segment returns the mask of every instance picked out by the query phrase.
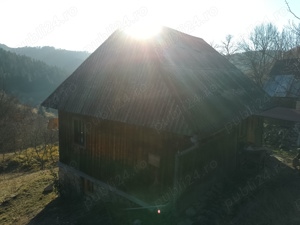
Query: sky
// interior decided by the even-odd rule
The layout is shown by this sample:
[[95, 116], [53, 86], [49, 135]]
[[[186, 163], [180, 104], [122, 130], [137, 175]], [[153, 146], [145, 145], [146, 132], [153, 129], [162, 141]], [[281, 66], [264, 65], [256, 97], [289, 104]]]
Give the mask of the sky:
[[[237, 39], [247, 36], [257, 24], [272, 22], [280, 29], [288, 25], [291, 20], [297, 21], [288, 11], [284, 0], [211, 0], [207, 1], [199, 0], [192, 1], [188, 0], [174, 1], [163, 0], [141, 1], [119, 1], [111, 0], [107, 1], [77, 0], [70, 1], [64, 0], [41, 1], [37, 0], [1, 0], [0, 17], [0, 42], [10, 47], [37, 46], [50, 46], [63, 49], [92, 52], [117, 29], [127, 29], [137, 24], [152, 23], [163, 25], [203, 39], [210, 44], [219, 44], [229, 33]], [[288, 0], [293, 11], [300, 17], [300, 0]]]

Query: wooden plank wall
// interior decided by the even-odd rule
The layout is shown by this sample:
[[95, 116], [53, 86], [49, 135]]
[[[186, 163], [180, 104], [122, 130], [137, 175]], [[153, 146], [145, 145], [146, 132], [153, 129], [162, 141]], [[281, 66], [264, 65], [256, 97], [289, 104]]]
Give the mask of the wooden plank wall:
[[[151, 184], [157, 177], [159, 183], [169, 185], [173, 183], [175, 154], [177, 151], [181, 151], [191, 146], [189, 138], [161, 132], [151, 129], [147, 129], [122, 123], [106, 121], [96, 121], [92, 118], [75, 115], [64, 112], [59, 112], [59, 130], [60, 152], [60, 161], [66, 164], [76, 168], [100, 180], [105, 181], [123, 174], [125, 170], [129, 172], [135, 168], [139, 170], [145, 170], [140, 166], [148, 164], [148, 160], [149, 153], [160, 157], [160, 168], [151, 165], [147, 165], [145, 176], [136, 176], [137, 179], [144, 179], [148, 177]], [[222, 171], [222, 173], [231, 173], [236, 167], [238, 150], [240, 141], [252, 141], [258, 144], [261, 140], [262, 122], [260, 118], [256, 117], [251, 117], [239, 125], [234, 128], [230, 134], [225, 131], [208, 140], [200, 145], [199, 149], [180, 158], [179, 176], [184, 176], [194, 169], [203, 170], [209, 162], [216, 161], [218, 165], [216, 169]], [[87, 124], [86, 129], [86, 145], [83, 147], [75, 145], [73, 138], [73, 118], [82, 119]]]
[[63, 112], [59, 111], [58, 113], [59, 121], [59, 160], [64, 163], [69, 165], [71, 161], [71, 156], [70, 147], [68, 143], [72, 143], [70, 138], [73, 137], [68, 132], [69, 123], [71, 123], [71, 120]]
[[217, 172], [218, 172], [224, 175], [232, 174], [236, 168], [237, 158], [237, 129], [233, 129], [231, 133], [229, 134], [225, 131], [222, 132], [201, 144], [198, 149], [180, 158], [179, 177], [184, 178], [188, 174], [192, 174], [196, 170], [200, 174], [207, 174], [204, 176], [210, 177]]
[[[122, 123], [107, 121], [105, 120], [99, 121], [89, 117], [84, 117], [79, 115], [75, 115], [64, 112], [59, 112], [59, 117], [60, 161], [66, 164], [72, 164], [71, 166], [76, 167], [87, 174], [104, 181], [109, 180], [124, 173], [125, 168], [127, 172], [136, 168], [135, 172], [141, 170], [148, 173], [150, 183], [155, 181], [155, 176], [160, 184], [172, 184], [174, 171], [174, 153], [185, 148], [189, 138], [167, 133], [159, 132], [152, 129], [147, 129]], [[86, 143], [84, 147], [74, 145], [73, 137], [73, 127], [72, 129], [73, 118], [84, 120], [86, 125]], [[160, 168], [148, 164], [148, 154], [150, 153], [160, 157]], [[148, 165], [145, 170], [143, 165]]]
[[262, 145], [263, 126], [263, 119], [257, 116], [252, 116], [246, 119], [247, 126], [247, 133], [246, 142], [250, 142], [258, 146]]

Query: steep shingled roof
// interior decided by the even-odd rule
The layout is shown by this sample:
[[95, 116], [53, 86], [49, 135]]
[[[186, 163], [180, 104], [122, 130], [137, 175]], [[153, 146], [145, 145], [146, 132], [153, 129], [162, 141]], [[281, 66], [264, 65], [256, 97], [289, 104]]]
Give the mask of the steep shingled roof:
[[264, 92], [224, 57], [216, 51], [202, 39], [185, 34], [164, 26], [159, 34], [147, 40], [138, 40], [119, 30], [115, 32], [68, 78], [43, 102], [43, 106], [74, 113], [85, 115], [142, 126], [154, 128], [158, 131], [162, 130], [187, 135], [199, 134], [204, 136], [224, 128], [231, 123], [237, 124], [239, 120], [243, 119], [253, 113], [268, 108], [269, 100]]

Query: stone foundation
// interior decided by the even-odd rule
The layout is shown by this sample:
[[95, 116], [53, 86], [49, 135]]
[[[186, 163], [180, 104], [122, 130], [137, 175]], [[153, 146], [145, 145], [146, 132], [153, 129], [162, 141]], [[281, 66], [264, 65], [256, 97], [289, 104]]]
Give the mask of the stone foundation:
[[71, 198], [75, 198], [79, 197], [83, 195], [82, 184], [81, 177], [68, 171], [64, 168], [59, 167], [59, 192], [62, 197]]

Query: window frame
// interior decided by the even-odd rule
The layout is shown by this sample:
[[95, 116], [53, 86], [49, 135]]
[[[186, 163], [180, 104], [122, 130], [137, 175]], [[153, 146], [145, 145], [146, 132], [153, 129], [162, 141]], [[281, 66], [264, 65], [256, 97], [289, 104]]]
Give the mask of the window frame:
[[[77, 117], [74, 117], [72, 120], [72, 135], [73, 143], [79, 146], [84, 147], [86, 146], [86, 129], [84, 120], [81, 119]], [[77, 126], [76, 124], [77, 122]]]

